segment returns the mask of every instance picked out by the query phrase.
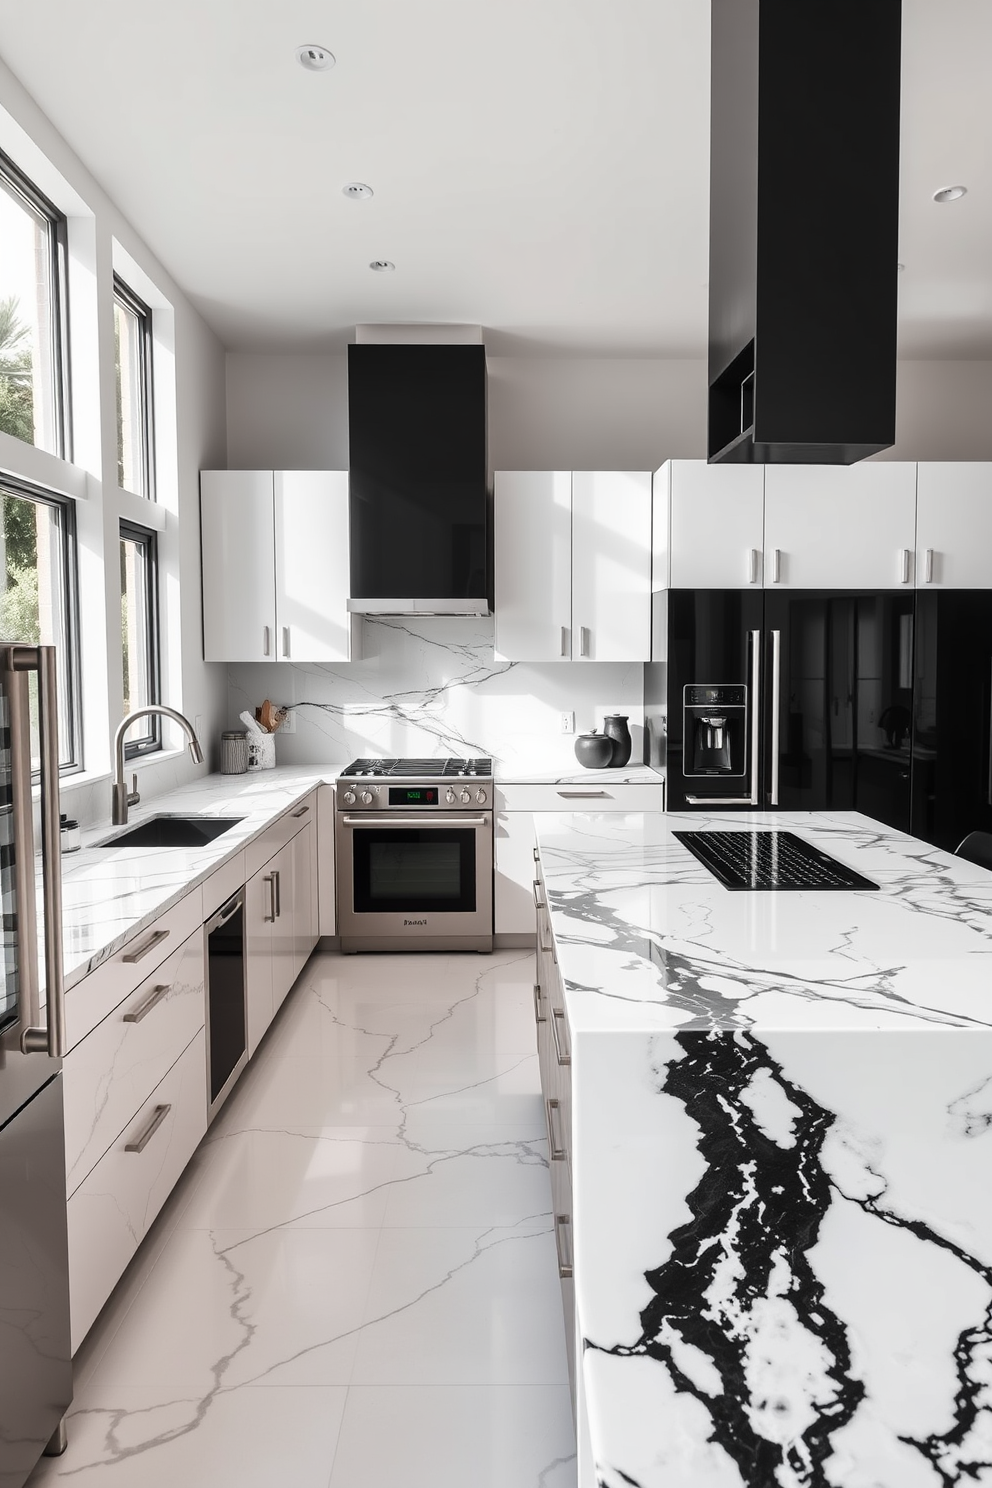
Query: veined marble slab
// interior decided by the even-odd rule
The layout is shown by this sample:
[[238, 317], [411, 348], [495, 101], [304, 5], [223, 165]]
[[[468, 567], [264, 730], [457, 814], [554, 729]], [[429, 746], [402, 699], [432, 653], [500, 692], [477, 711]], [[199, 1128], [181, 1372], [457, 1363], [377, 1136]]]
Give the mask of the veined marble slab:
[[[611, 1488], [932, 1488], [992, 1481], [992, 875], [855, 814], [537, 818], [542, 861], [572, 1034], [575, 1273], [585, 1399], [597, 1485]], [[731, 893], [670, 836], [673, 828], [787, 826], [881, 884], [876, 892]]]

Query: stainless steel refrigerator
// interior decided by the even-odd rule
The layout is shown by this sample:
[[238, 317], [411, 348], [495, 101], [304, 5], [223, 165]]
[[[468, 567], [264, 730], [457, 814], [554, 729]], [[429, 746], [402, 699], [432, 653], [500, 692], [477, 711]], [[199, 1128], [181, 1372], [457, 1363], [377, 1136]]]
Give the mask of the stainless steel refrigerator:
[[[0, 887], [3, 921], [3, 966], [0, 981], [0, 1488], [21, 1488], [44, 1450], [57, 1451], [65, 1444], [63, 1418], [72, 1397], [62, 1076], [64, 1034], [59, 817], [58, 724], [55, 648], [3, 643], [0, 647]], [[32, 793], [33, 779], [40, 780], [42, 867], [40, 897], [37, 893]]]

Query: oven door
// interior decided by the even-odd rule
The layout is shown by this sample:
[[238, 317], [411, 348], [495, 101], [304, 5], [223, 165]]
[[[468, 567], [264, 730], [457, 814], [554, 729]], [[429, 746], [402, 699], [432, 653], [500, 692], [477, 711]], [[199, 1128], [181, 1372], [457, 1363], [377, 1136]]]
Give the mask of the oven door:
[[337, 814], [339, 932], [343, 945], [351, 937], [409, 943], [411, 949], [418, 949], [427, 941], [493, 940], [493, 831], [491, 815], [464, 816], [457, 814], [391, 817], [387, 813]]

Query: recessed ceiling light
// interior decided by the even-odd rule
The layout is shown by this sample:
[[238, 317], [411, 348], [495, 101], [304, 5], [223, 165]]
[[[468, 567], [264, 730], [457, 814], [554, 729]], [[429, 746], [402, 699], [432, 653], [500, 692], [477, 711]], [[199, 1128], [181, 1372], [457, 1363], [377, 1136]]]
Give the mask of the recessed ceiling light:
[[967, 192], [967, 188], [961, 184], [938, 189], [933, 196], [933, 200], [938, 203], [944, 203], [957, 200], [964, 196]]
[[335, 65], [335, 57], [328, 49], [316, 44], [302, 45], [296, 49], [296, 57], [300, 65], [307, 70], [317, 72], [328, 70]]
[[342, 189], [342, 193], [347, 197], [354, 200], [365, 199], [369, 199], [373, 197], [374, 193], [371, 187], [364, 183], [358, 182], [349, 182]]
[[370, 269], [377, 272], [387, 272], [395, 270], [395, 264], [387, 260], [372, 260], [369, 265]]

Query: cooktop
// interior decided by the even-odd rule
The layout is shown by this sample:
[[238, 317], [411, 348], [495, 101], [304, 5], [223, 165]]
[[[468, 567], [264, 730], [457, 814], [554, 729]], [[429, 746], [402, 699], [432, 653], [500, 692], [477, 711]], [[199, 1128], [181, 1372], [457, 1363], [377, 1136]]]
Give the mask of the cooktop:
[[386, 778], [409, 777], [492, 777], [492, 759], [483, 757], [467, 759], [450, 757], [443, 759], [357, 759], [341, 772], [341, 778], [358, 776]]
[[877, 885], [794, 834], [786, 831], [741, 829], [724, 831], [676, 831], [672, 834], [729, 890], [824, 890], [879, 889]]

